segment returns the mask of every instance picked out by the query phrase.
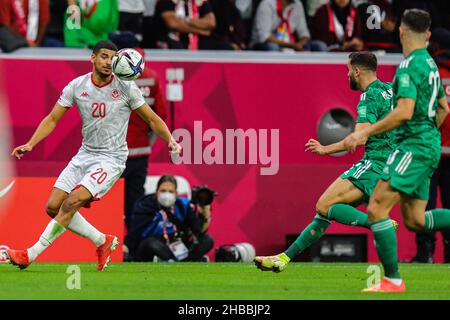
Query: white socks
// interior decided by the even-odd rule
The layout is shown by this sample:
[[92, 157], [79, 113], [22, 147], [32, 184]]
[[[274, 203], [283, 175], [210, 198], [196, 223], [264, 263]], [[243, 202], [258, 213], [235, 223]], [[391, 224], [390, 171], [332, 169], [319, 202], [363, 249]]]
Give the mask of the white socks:
[[76, 212], [73, 217], [68, 227], [69, 230], [92, 241], [96, 247], [98, 247], [105, 243], [106, 239], [104, 234], [99, 231], [93, 226], [78, 212]]
[[385, 279], [386, 279], [390, 282], [397, 286], [400, 286], [402, 283], [402, 279], [397, 279], [385, 277]]
[[38, 255], [39, 255], [57, 238], [67, 230], [64, 227], [58, 224], [55, 220], [51, 220], [35, 245], [28, 249], [28, 254], [30, 262], [34, 261]]
[[[60, 225], [53, 219], [52, 219], [40, 237], [37, 243], [31, 247], [27, 250], [30, 262], [34, 261], [38, 255], [39, 255], [55, 240], [63, 233], [66, 231], [66, 228]], [[90, 240], [98, 247], [105, 243], [106, 239], [104, 234], [100, 232], [87, 221], [83, 217], [79, 212], [76, 212], [73, 217], [67, 229]]]

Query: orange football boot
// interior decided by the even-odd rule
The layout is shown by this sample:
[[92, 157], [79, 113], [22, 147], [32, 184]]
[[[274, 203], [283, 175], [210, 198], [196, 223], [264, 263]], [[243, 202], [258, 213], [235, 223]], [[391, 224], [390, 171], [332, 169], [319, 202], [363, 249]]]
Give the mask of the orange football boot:
[[368, 288], [362, 290], [362, 292], [366, 292], [370, 293], [375, 292], [396, 293], [406, 292], [406, 287], [404, 281], [402, 281], [401, 285], [396, 285], [384, 277], [381, 282]]
[[115, 251], [119, 242], [117, 237], [112, 235], [107, 235], [105, 236], [106, 240], [104, 244], [97, 248], [98, 261], [98, 265], [97, 270], [100, 271], [104, 271], [110, 261], [110, 256], [113, 251]]
[[10, 263], [17, 266], [22, 270], [28, 267], [31, 263], [29, 260], [29, 258], [27, 250], [17, 250], [7, 249], [5, 252], [8, 259], [9, 259]]

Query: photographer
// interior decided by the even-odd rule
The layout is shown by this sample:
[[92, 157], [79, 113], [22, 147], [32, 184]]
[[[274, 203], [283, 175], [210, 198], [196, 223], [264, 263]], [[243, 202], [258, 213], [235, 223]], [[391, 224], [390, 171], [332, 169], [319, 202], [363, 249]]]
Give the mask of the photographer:
[[156, 193], [142, 197], [136, 202], [133, 213], [133, 217], [129, 231], [125, 238], [124, 252], [126, 261], [154, 261], [154, 256], [163, 261], [203, 261], [203, 256], [213, 248], [213, 239], [206, 233], [210, 223], [211, 206], [215, 193], [205, 187], [193, 189], [192, 200], [177, 197], [177, 183], [175, 177], [171, 175], [164, 175], [158, 180]]

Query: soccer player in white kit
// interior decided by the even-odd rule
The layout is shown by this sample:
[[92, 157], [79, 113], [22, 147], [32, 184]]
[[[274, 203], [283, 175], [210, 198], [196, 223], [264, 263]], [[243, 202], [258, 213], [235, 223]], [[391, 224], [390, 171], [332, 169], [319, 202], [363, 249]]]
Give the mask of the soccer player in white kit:
[[113, 235], [105, 235], [84, 219], [78, 211], [82, 206], [88, 206], [91, 201], [98, 200], [108, 192], [124, 171], [128, 153], [126, 138], [129, 118], [132, 111], [136, 111], [149, 125], [153, 131], [167, 143], [171, 153], [179, 155], [181, 151], [180, 145], [175, 141], [163, 120], [156, 115], [145, 101], [140, 90], [133, 81], [122, 81], [112, 74], [112, 59], [117, 51], [116, 45], [108, 41], [100, 41], [94, 48], [91, 56], [92, 72], [74, 79], [64, 89], [54, 108], [40, 124], [28, 143], [14, 149], [12, 155], [20, 159], [52, 132], [63, 115], [76, 104], [82, 119], [82, 145], [80, 149], [60, 175], [55, 184], [47, 204], [46, 211], [53, 218], [40, 237], [38, 242], [27, 250], [6, 250], [6, 255], [11, 263], [23, 269], [33, 262], [52, 242], [68, 229], [77, 234], [91, 240], [97, 248], [98, 262], [97, 270], [102, 271], [107, 267], [111, 252], [115, 250], [118, 244], [118, 238]]

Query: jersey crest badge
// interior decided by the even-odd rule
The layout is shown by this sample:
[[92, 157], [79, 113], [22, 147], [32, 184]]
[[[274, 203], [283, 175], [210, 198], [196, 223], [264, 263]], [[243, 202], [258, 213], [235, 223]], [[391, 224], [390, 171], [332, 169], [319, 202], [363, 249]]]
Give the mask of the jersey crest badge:
[[118, 99], [120, 96], [119, 91], [117, 89], [113, 89], [112, 92], [111, 97], [114, 99]]

